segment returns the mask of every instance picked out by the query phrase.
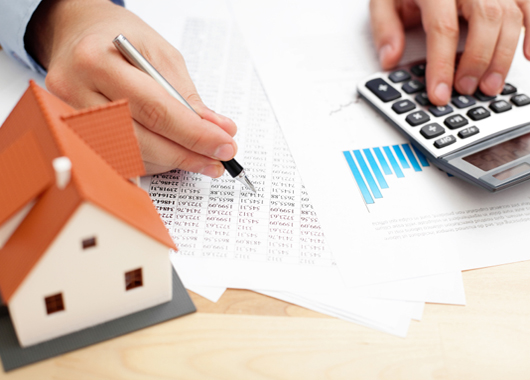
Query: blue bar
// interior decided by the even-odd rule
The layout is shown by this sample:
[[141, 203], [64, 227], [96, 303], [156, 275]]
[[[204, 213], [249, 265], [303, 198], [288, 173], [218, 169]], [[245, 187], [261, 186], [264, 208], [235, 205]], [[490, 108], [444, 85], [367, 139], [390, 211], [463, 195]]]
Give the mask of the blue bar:
[[360, 190], [363, 197], [367, 205], [368, 204], [373, 204], [374, 201], [356, 165], [350, 152], [345, 150], [343, 153], [351, 170]]
[[398, 178], [402, 178], [405, 176], [404, 175], [401, 169], [397, 163], [394, 157], [392, 152], [388, 146], [383, 147], [383, 148], [386, 154], [386, 155], [389, 160], [391, 165], [394, 170], [395, 173]]
[[385, 189], [389, 187], [385, 180], [378, 165], [377, 164], [370, 150], [371, 149], [363, 149], [363, 151], [374, 174], [381, 189]]
[[394, 145], [392, 146], [393, 148], [395, 153], [401, 164], [401, 166], [403, 169], [408, 168], [406, 169], [410, 168], [410, 167], [401, 150], [399, 146], [400, 145]]
[[390, 175], [393, 173], [392, 172], [384, 156], [379, 147], [373, 148], [373, 149], [380, 163], [382, 168], [385, 175]]
[[402, 147], [404, 151], [412, 165], [413, 168], [415, 172], [422, 171], [422, 170], [416, 158], [413, 153], [409, 144], [402, 144]]
[[375, 198], [382, 198], [382, 195], [363, 157], [360, 151], [361, 150], [353, 150], [354, 154], [368, 184], [371, 190], [374, 197]]
[[417, 156], [420, 161], [421, 165], [424, 167], [430, 166], [430, 165], [424, 154], [418, 149], [413, 145], [412, 146], [412, 147]]

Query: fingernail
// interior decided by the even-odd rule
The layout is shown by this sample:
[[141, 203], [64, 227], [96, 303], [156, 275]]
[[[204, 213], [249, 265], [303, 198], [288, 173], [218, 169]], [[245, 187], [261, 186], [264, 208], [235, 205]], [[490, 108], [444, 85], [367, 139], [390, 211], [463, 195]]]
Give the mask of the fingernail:
[[490, 89], [494, 94], [498, 94], [500, 91], [504, 81], [503, 82], [503, 77], [498, 73], [494, 72], [494, 73], [489, 74], [484, 81], [484, 85]]
[[218, 159], [223, 161], [227, 161], [231, 159], [235, 155], [235, 151], [233, 145], [231, 144], [223, 144], [218, 147], [214, 154], [214, 157]]
[[434, 94], [441, 102], [445, 104], [449, 102], [449, 100], [451, 92], [448, 85], [445, 83], [439, 83], [436, 87], [434, 93]]
[[388, 58], [392, 51], [393, 50], [391, 45], [390, 44], [386, 44], [381, 47], [379, 51], [379, 55], [380, 65], [384, 67], [385, 66], [385, 62], [390, 58]]
[[200, 174], [202, 174], [212, 178], [216, 178], [220, 176], [222, 172], [222, 168], [218, 165], [209, 165], [205, 167], [200, 171]]
[[478, 82], [478, 79], [474, 77], [470, 76], [466, 76], [462, 78], [461, 78], [459, 82], [460, 87], [460, 91], [464, 93], [465, 94], [471, 94], [476, 90]]

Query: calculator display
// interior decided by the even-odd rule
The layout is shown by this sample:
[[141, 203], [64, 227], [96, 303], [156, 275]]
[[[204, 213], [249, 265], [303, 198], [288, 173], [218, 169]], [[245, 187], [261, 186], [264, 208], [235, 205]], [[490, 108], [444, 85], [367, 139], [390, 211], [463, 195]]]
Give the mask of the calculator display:
[[519, 158], [530, 154], [530, 133], [526, 134], [504, 142], [488, 148], [463, 158], [466, 161], [484, 171], [488, 171], [496, 168], [500, 166], [511, 162]]

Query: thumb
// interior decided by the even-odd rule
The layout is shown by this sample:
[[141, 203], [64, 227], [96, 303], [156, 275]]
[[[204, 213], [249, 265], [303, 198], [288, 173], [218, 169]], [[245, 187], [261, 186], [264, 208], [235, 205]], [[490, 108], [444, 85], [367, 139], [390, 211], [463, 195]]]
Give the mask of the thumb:
[[379, 54], [380, 63], [383, 69], [387, 70], [397, 65], [403, 53], [405, 41], [404, 28], [403, 24], [400, 18], [396, 7], [395, 0], [371, 0], [370, 5], [371, 24], [374, 41], [377, 50]]

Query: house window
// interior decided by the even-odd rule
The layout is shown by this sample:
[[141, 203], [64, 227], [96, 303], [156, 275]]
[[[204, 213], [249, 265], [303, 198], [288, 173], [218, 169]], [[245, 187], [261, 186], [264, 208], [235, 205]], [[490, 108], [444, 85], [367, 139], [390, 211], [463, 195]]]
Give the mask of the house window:
[[47, 314], [50, 314], [65, 310], [64, 305], [62, 294], [63, 293], [59, 293], [45, 298], [45, 302], [46, 306]]
[[142, 270], [143, 269], [139, 268], [138, 269], [131, 271], [125, 273], [125, 281], [126, 289], [127, 291], [135, 288], [143, 286]]
[[93, 237], [82, 240], [82, 248], [85, 249], [93, 247], [95, 247], [97, 243], [96, 238], [95, 236]]

